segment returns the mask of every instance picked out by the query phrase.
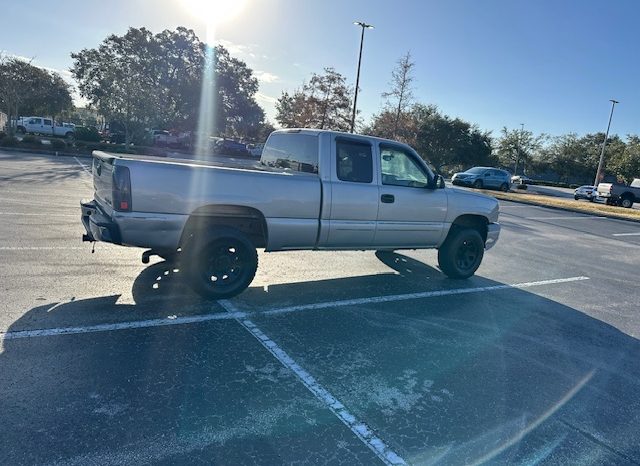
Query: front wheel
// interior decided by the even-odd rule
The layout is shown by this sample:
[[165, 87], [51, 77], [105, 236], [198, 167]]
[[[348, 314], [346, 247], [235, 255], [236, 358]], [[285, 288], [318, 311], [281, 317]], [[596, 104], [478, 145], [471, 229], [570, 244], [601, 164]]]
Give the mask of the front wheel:
[[501, 191], [504, 192], [508, 192], [509, 190], [509, 185], [507, 183], [503, 183], [500, 188]]
[[631, 208], [633, 205], [633, 200], [629, 197], [623, 197], [621, 200], [620, 205], [625, 208]]
[[481, 235], [477, 230], [469, 228], [453, 230], [438, 251], [438, 260], [440, 268], [449, 278], [463, 279], [472, 276], [476, 271], [480, 265], [483, 258], [484, 250], [484, 242]]
[[191, 286], [198, 293], [206, 298], [220, 299], [229, 298], [239, 294], [247, 288], [255, 276], [258, 264], [258, 259], [256, 249], [249, 239], [240, 231], [225, 228], [210, 235], [207, 241], [203, 242], [201, 247], [195, 248], [187, 253], [189, 260], [186, 266]]

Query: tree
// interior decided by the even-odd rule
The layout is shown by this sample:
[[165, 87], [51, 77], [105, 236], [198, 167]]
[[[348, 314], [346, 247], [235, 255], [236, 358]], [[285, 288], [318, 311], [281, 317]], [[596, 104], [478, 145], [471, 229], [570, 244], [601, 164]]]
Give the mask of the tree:
[[[401, 123], [395, 139], [410, 145], [424, 158], [435, 166], [438, 171], [445, 167], [450, 171], [475, 165], [493, 164], [490, 133], [481, 131], [478, 127], [458, 118], [452, 118], [441, 113], [435, 105], [414, 104], [409, 110], [401, 115]], [[395, 124], [396, 112], [391, 109], [374, 116], [371, 125], [365, 129], [365, 133], [381, 137], [392, 138]]]
[[[180, 27], [173, 31], [169, 29], [155, 35], [145, 28], [130, 28], [124, 36], [110, 35], [95, 49], [85, 49], [72, 55], [74, 62], [72, 73], [79, 84], [80, 93], [106, 118], [118, 120], [125, 126], [127, 144], [146, 129], [156, 127], [168, 127], [187, 130], [195, 130], [198, 123], [206, 61], [207, 47], [192, 30]], [[212, 127], [204, 130], [213, 134], [228, 134], [241, 137], [256, 130], [264, 121], [264, 113], [254, 99], [258, 88], [258, 81], [244, 62], [232, 57], [224, 47], [216, 46], [213, 52], [213, 79], [210, 85], [214, 86]]]
[[606, 158], [606, 171], [617, 176], [629, 184], [634, 178], [640, 178], [640, 137], [637, 135], [628, 135], [626, 144], [618, 138], [608, 142], [606, 152], [608, 155]]
[[324, 74], [320, 75], [314, 73], [308, 83], [304, 83], [302, 87], [291, 94], [284, 92], [276, 103], [277, 114], [275, 119], [284, 127], [312, 127], [322, 129], [329, 129], [341, 131], [348, 131], [350, 127], [351, 90], [346, 84], [346, 78], [332, 68], [324, 68]]
[[524, 174], [526, 167], [541, 148], [546, 137], [544, 134], [536, 136], [530, 131], [522, 129], [520, 130], [510, 130], [503, 126], [503, 128], [497, 142], [497, 154], [501, 163], [506, 166], [513, 167], [513, 174], [518, 174], [518, 168], [521, 167]]
[[[7, 110], [10, 122], [15, 116], [24, 115], [44, 115], [54, 117], [72, 106], [69, 84], [65, 82], [58, 73], [48, 71], [33, 65], [29, 62], [16, 58], [6, 58], [0, 57], [0, 105]], [[10, 131], [15, 130], [10, 124]]]
[[393, 109], [394, 113], [393, 122], [393, 130], [390, 137], [395, 138], [398, 132], [399, 126], [402, 122], [401, 116], [410, 106], [413, 100], [413, 91], [412, 84], [414, 80], [413, 74], [413, 70], [415, 63], [411, 61], [411, 57], [410, 52], [408, 52], [398, 60], [396, 67], [392, 72], [392, 78], [390, 84], [391, 90], [382, 94], [382, 97], [386, 99], [386, 110]]

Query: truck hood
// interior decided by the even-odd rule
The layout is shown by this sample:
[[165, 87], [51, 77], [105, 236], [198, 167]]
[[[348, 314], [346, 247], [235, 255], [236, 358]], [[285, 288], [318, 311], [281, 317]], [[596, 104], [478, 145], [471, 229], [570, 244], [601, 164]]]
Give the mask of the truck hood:
[[448, 212], [447, 216], [448, 220], [452, 222], [456, 218], [461, 215], [469, 214], [474, 215], [481, 215], [487, 218], [489, 222], [497, 222], [499, 214], [499, 204], [497, 199], [487, 195], [456, 188], [446, 188], [448, 197]]

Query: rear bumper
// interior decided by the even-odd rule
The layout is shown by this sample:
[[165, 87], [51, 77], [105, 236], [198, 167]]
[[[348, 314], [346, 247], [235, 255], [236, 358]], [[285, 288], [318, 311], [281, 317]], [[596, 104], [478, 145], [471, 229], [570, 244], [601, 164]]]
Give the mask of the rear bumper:
[[94, 200], [88, 202], [81, 202], [81, 212], [82, 210], [81, 220], [86, 232], [83, 236], [83, 241], [99, 241], [117, 244], [121, 244], [121, 235], [118, 225], [109, 218], [100, 208], [96, 201]]
[[485, 242], [485, 250], [491, 249], [496, 243], [499, 237], [501, 227], [499, 223], [489, 223], [487, 229], [487, 238]]

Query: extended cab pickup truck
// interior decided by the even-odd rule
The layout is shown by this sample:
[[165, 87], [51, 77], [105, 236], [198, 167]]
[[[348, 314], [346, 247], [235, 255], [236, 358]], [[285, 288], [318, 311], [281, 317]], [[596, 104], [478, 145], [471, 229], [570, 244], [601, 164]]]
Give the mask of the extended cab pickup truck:
[[640, 178], [636, 178], [628, 185], [613, 183], [600, 183], [597, 188], [598, 196], [605, 198], [607, 204], [614, 205], [619, 205], [626, 208], [631, 208], [635, 202], [640, 202]]
[[435, 174], [411, 147], [389, 140], [329, 131], [298, 129], [277, 131], [271, 134], [254, 169], [219, 166], [204, 161], [184, 160], [93, 152], [94, 200], [81, 203], [85, 241], [104, 241], [120, 245], [147, 248], [142, 257], [145, 264], [153, 254], [176, 263], [197, 292], [207, 297], [226, 298], [242, 292], [252, 281], [258, 265], [256, 247], [270, 251], [301, 250], [384, 250], [437, 248], [440, 269], [451, 278], [467, 278], [474, 274], [481, 262], [485, 250], [494, 245], [499, 236], [498, 203], [494, 198], [454, 188], [445, 188], [443, 178]]

